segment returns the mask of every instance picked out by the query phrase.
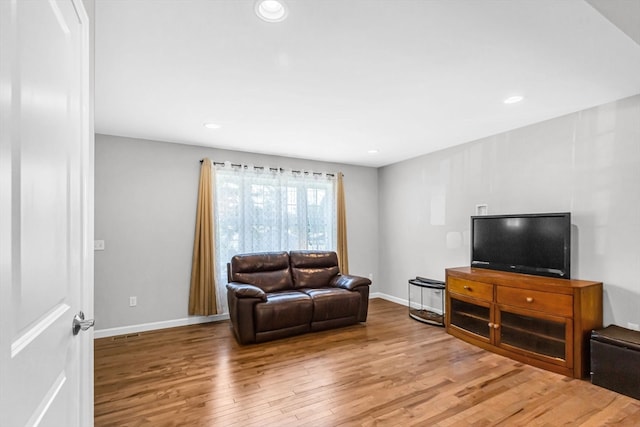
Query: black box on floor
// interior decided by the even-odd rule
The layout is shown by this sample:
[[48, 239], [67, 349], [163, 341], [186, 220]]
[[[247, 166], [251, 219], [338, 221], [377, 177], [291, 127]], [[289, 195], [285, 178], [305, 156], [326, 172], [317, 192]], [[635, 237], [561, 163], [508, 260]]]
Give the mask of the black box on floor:
[[592, 331], [590, 344], [591, 348], [591, 383], [640, 400], [640, 332], [631, 330], [615, 325], [611, 325], [603, 329]]

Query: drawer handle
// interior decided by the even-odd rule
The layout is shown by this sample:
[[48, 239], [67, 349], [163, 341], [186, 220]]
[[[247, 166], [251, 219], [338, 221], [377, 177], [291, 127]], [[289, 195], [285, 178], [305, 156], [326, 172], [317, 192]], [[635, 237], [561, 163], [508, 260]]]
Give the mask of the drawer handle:
[[526, 297], [526, 302], [531, 303], [535, 300], [531, 297]]
[[467, 285], [465, 285], [462, 287], [466, 290], [471, 291], [471, 287]]

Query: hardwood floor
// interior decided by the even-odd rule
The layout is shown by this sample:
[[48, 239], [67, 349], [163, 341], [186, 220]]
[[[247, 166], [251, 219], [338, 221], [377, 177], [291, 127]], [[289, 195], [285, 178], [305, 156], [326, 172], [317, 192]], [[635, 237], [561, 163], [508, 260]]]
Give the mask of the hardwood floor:
[[532, 367], [486, 351], [447, 335], [443, 328], [422, 324], [408, 317], [407, 308], [384, 300], [372, 299], [367, 324], [305, 335], [258, 345], [241, 346], [236, 343], [226, 322], [190, 326], [143, 333], [138, 336], [98, 339], [95, 343], [95, 426], [179, 425], [184, 426], [283, 426], [290, 425], [331, 426], [346, 425], [453, 426], [536, 425], [545, 426], [568, 425], [600, 426], [605, 425], [640, 425], [640, 401], [590, 384]]

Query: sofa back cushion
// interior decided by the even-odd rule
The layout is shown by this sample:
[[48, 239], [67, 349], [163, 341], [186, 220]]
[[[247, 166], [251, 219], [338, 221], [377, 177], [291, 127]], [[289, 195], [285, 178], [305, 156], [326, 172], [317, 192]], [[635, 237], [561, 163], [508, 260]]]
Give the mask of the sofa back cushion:
[[328, 286], [331, 279], [339, 273], [338, 260], [335, 252], [323, 251], [290, 251], [290, 258], [294, 288], [319, 288]]
[[230, 275], [230, 281], [250, 284], [259, 287], [265, 292], [272, 292], [292, 289], [292, 281], [289, 263], [289, 256], [287, 252], [264, 252], [266, 253], [244, 254], [237, 255], [231, 258]]

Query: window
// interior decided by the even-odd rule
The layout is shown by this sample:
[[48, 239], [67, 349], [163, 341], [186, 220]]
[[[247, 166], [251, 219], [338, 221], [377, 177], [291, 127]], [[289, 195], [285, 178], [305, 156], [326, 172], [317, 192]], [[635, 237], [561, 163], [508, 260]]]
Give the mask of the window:
[[[284, 251], [304, 249], [323, 250], [336, 250], [336, 235], [335, 178], [321, 174], [303, 174], [252, 169], [218, 168], [215, 173], [215, 205], [216, 249], [218, 294], [223, 296], [227, 294], [224, 287], [227, 282], [226, 265], [235, 254], [268, 251]], [[221, 306], [225, 307], [224, 298], [220, 298]]]

